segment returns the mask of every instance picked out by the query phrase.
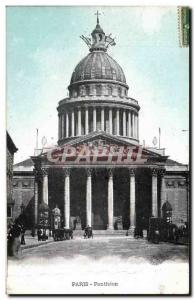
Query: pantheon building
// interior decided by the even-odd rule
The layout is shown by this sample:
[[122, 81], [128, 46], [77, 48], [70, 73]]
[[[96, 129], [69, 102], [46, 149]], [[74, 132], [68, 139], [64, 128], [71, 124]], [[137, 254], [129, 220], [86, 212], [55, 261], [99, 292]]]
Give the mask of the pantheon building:
[[[45, 149], [37, 155], [31, 157], [31, 161], [35, 171], [28, 171], [29, 177], [34, 186], [32, 199], [26, 200], [26, 207], [31, 200], [32, 213], [35, 226], [40, 222], [40, 214], [45, 208], [49, 216], [57, 206], [61, 213], [63, 225], [68, 228], [72, 225], [76, 231], [88, 225], [92, 226], [94, 230], [106, 230], [133, 229], [141, 224], [143, 228], [148, 228], [149, 217], [166, 217], [167, 211], [173, 223], [184, 222], [188, 220], [188, 166], [169, 159], [164, 150], [153, 147], [141, 147], [139, 140], [139, 113], [140, 107], [138, 101], [130, 97], [129, 88], [122, 67], [108, 54], [110, 46], [114, 46], [115, 42], [110, 35], [106, 35], [101, 27], [97, 15], [97, 24], [91, 34], [91, 38], [82, 37], [89, 48], [89, 52], [77, 65], [73, 71], [68, 89], [69, 96], [59, 101], [57, 109], [59, 122], [58, 131], [58, 145], [50, 149]], [[26, 183], [28, 179], [27, 173], [19, 176], [21, 163], [15, 166], [15, 195], [17, 199], [17, 181], [23, 180], [24, 175]]]

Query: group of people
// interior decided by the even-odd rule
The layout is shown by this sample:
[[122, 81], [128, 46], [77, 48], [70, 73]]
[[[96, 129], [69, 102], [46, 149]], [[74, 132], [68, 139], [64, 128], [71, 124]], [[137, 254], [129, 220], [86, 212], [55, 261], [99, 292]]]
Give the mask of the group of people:
[[20, 254], [20, 245], [25, 245], [25, 228], [23, 224], [22, 224], [17, 220], [15, 220], [15, 222], [9, 224], [7, 234], [7, 246], [8, 256], [13, 256], [18, 257]]

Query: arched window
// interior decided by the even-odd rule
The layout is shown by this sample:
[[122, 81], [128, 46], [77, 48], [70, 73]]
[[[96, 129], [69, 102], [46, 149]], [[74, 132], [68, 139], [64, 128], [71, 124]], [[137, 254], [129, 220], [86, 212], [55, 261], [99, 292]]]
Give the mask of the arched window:
[[118, 96], [122, 97], [121, 96], [122, 94], [122, 90], [120, 86], [118, 89]]

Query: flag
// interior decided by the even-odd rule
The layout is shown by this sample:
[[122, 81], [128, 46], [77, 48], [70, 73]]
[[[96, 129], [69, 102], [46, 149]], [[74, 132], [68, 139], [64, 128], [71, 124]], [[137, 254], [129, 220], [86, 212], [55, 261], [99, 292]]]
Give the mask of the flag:
[[110, 35], [108, 36], [106, 36], [106, 40], [107, 46], [108, 48], [108, 45], [115, 46], [113, 45], [117, 45], [116, 44], [113, 38], [112, 39]]
[[87, 45], [87, 46], [91, 47], [91, 39], [82, 35], [80, 37]]

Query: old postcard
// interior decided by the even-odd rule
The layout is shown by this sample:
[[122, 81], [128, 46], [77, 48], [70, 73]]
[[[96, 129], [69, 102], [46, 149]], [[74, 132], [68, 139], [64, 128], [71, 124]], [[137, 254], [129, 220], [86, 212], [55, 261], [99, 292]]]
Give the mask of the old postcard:
[[6, 63], [7, 75], [6, 88], [7, 110], [7, 295], [45, 295], [49, 294], [78, 295], [186, 295], [190, 293], [190, 239], [189, 102], [190, 9], [186, 7], [166, 6], [162, 7], [138, 6], [6, 6]]

